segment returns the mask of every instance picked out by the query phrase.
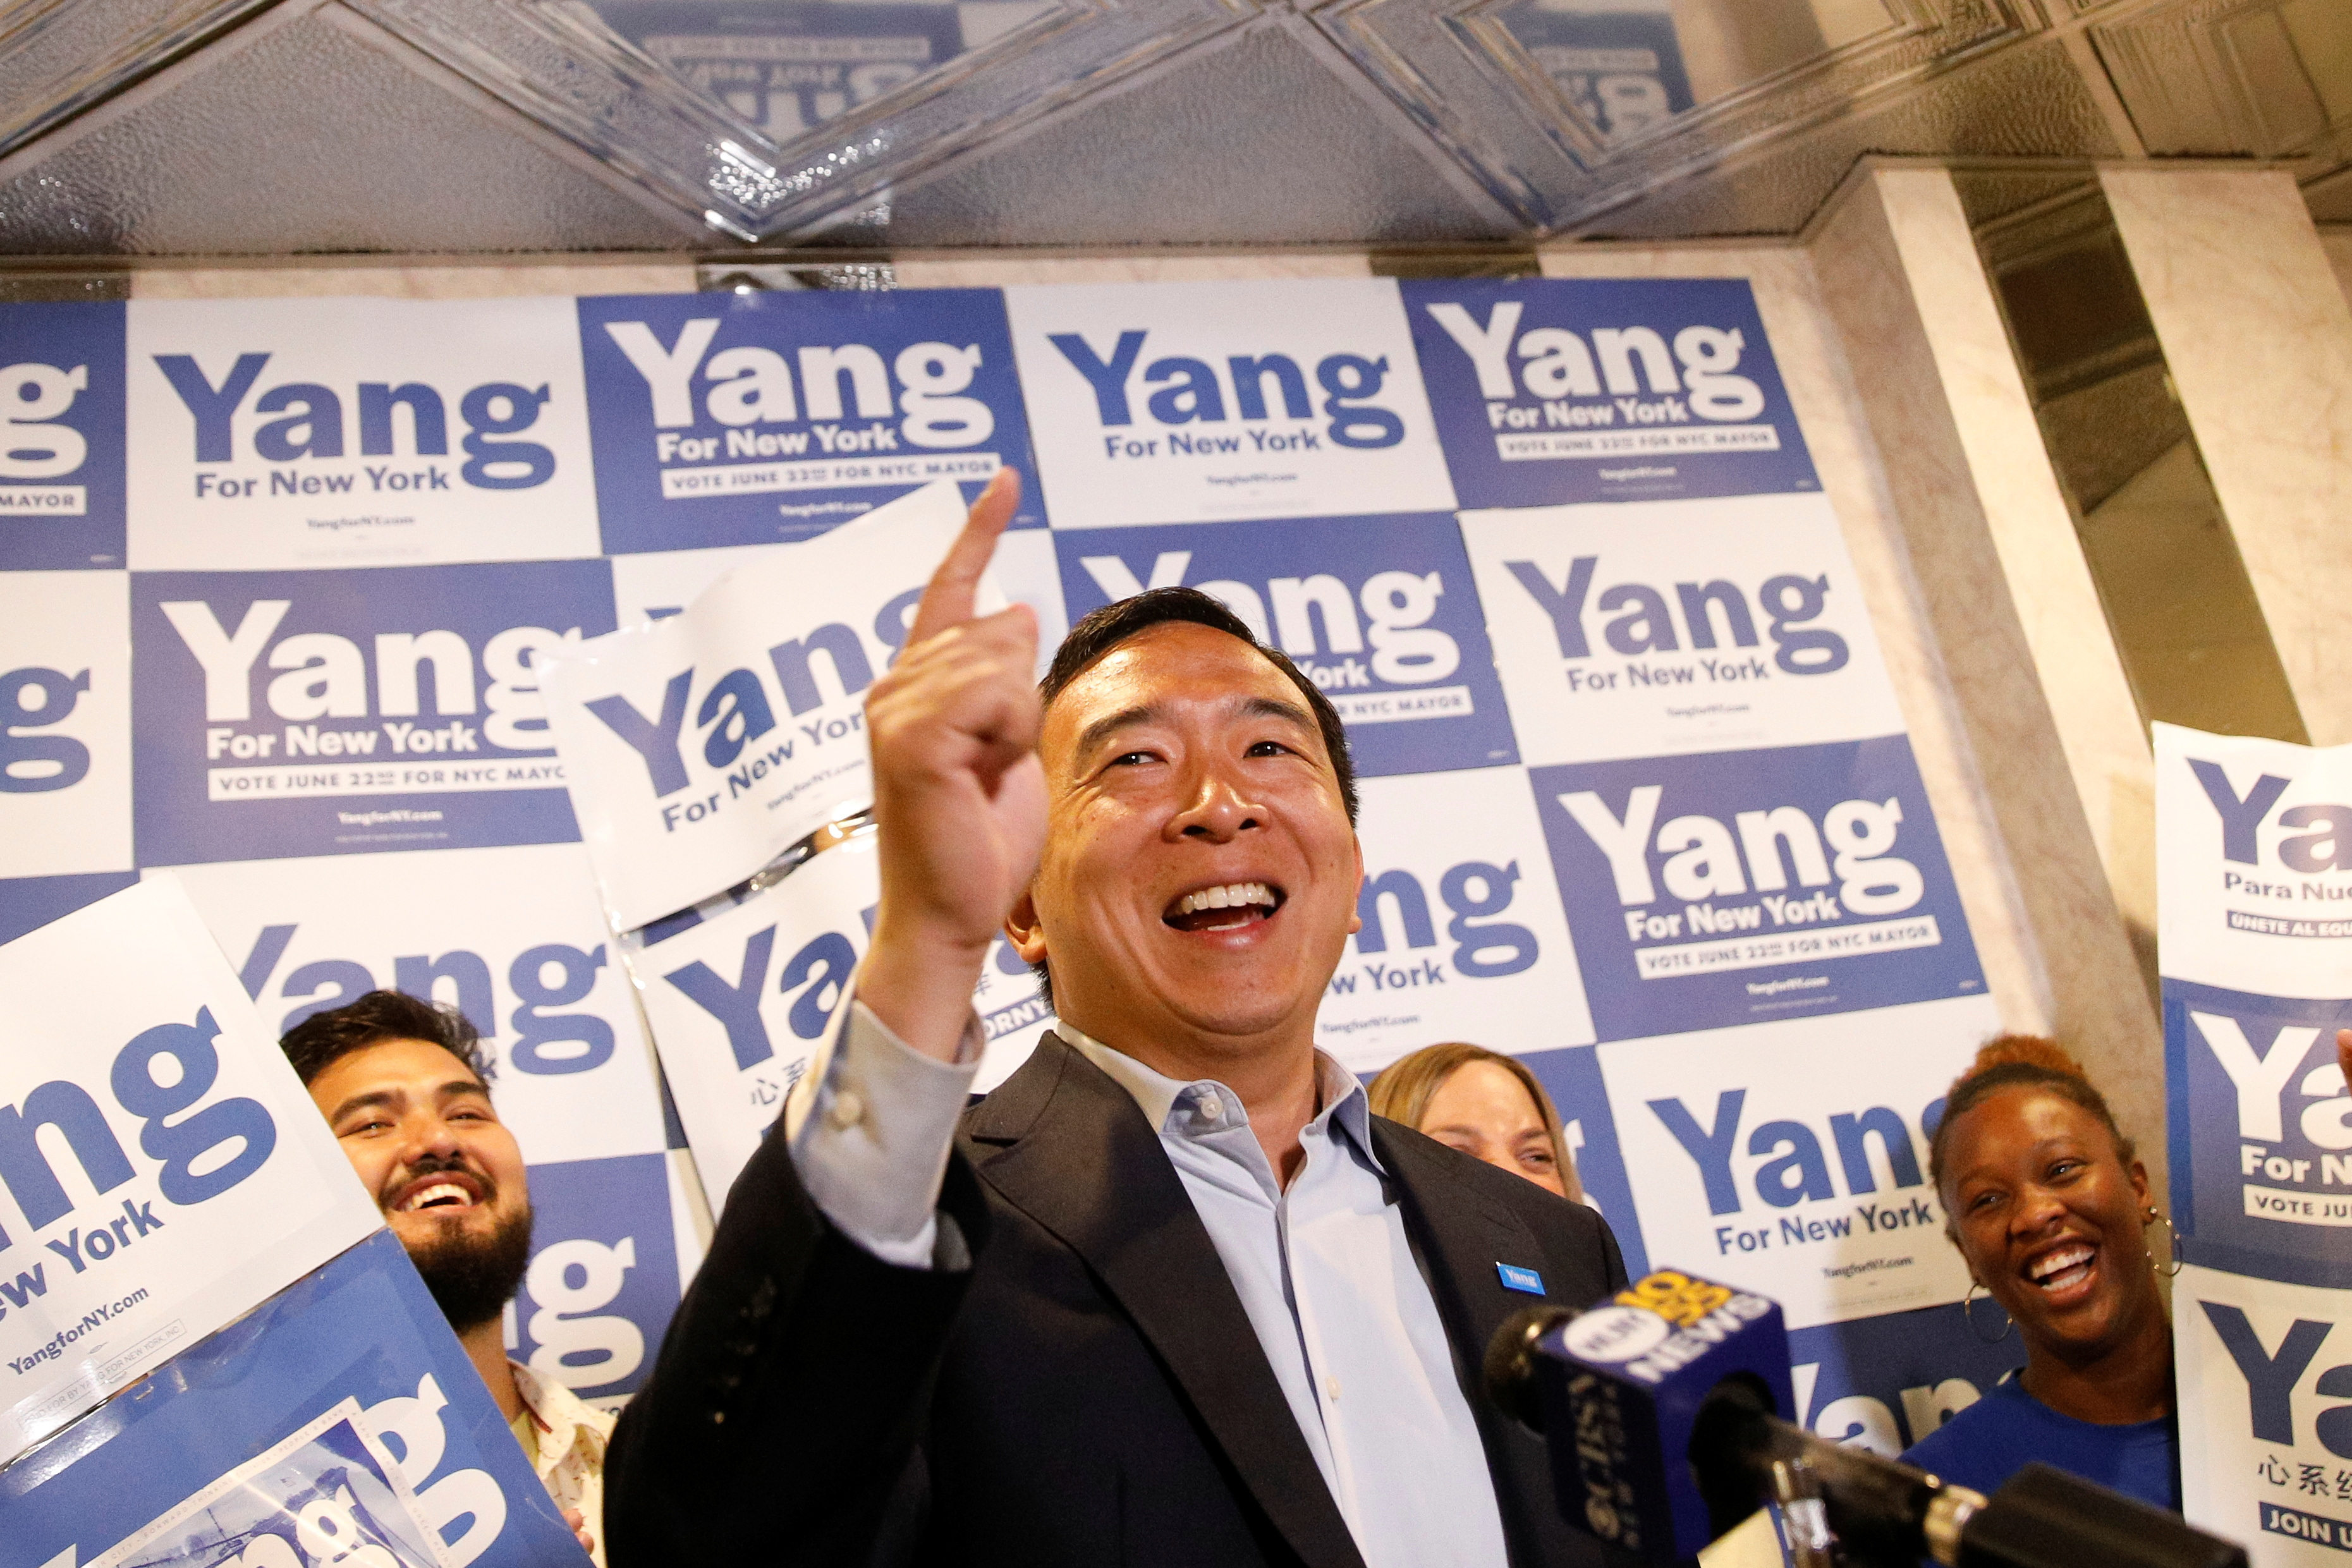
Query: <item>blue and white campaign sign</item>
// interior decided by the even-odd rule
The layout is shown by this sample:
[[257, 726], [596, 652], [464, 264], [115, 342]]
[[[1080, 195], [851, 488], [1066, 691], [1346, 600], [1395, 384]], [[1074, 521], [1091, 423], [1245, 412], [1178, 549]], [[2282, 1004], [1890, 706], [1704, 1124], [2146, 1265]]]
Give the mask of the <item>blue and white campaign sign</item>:
[[12, 1049], [0, 1056], [0, 1460], [5, 1460], [379, 1227], [380, 1217], [179, 885], [165, 877], [126, 890], [0, 948], [0, 991], [10, 998]]
[[626, 626], [663, 620], [677, 614], [715, 582], [737, 568], [765, 559], [776, 545], [744, 545], [640, 553], [615, 557], [611, 559], [617, 626]]
[[140, 877], [133, 872], [0, 879], [0, 944], [5, 944], [135, 883]]
[[1907, 741], [1901, 736], [1847, 743], [1541, 768], [1529, 770], [1600, 1039], [1606, 1040], [1984, 993], [1984, 982], [1962, 907]]
[[2352, 1098], [2336, 1056], [2335, 1031], [2352, 1025], [2352, 999], [2285, 998], [2166, 978], [2163, 983], [2172, 1213], [2184, 1255], [2207, 1265], [2319, 1286], [2352, 1281]]
[[635, 1388], [678, 1301], [680, 1272], [658, 1083], [630, 986], [604, 928], [584, 851], [577, 843], [196, 865], [173, 873], [185, 886], [274, 1032], [382, 987], [457, 1005], [481, 1031], [493, 1061], [492, 1100], [526, 1158], [534, 1216], [532, 1271], [514, 1319], [515, 1355], [592, 1398], [608, 1398]]
[[1465, 279], [1406, 282], [1402, 294], [1455, 489], [1465, 507], [1529, 507], [1568, 502], [1787, 493], [1820, 487], [1746, 280], [1577, 279], [1502, 282]]
[[275, 1037], [318, 1012], [347, 1004], [373, 988], [391, 988], [457, 1006], [480, 1031], [495, 1064], [494, 1100], [530, 1165], [622, 1154], [658, 1154], [665, 1145], [657, 1085], [629, 985], [603, 927], [584, 853], [576, 843], [195, 865], [175, 871]]
[[140, 573], [132, 576], [138, 852], [143, 864], [570, 841], [577, 836], [540, 687], [541, 662], [557, 648], [614, 629], [609, 569], [603, 561], [551, 562], [319, 572]]
[[1514, 762], [1518, 756], [1462, 536], [1451, 517], [1426, 514], [1055, 532], [1065, 603], [1072, 618], [1153, 587], [1193, 586], [1228, 604], [1265, 644], [1281, 648], [1333, 703], [1348, 728], [1355, 766], [1365, 776], [1440, 771]]
[[669, 1161], [658, 1152], [531, 1166], [532, 1257], [520, 1291], [507, 1310], [509, 1354], [593, 1404], [614, 1409], [645, 1381], [681, 1293], [683, 1280], [675, 1241]]
[[1989, 998], [1976, 998], [1600, 1045], [1597, 1052], [1633, 1188], [1649, 1258], [1752, 1289], [1780, 1302], [1793, 1328], [1960, 1300], [1968, 1270], [1944, 1235], [1945, 1209], [1928, 1180], [1928, 1139], [1948, 1085], [2001, 1024]]
[[1366, 875], [1357, 907], [1361, 925], [1328, 986], [1317, 1021], [1317, 1043], [1349, 1068], [1366, 1074], [1423, 1044], [1463, 1040], [1512, 1054], [1590, 1043], [1593, 1037], [1539, 822], [1522, 771], [1507, 768], [1363, 780], [1359, 831]]
[[590, 6], [607, 25], [778, 142], [787, 142], [954, 59], [966, 47], [965, 12], [990, 31], [1027, 19], [1036, 7], [958, 5], [952, 0], [866, 0], [848, 6], [822, 0], [767, 0], [756, 6], [697, 0], [590, 0]]
[[2026, 1351], [2015, 1333], [1987, 1344], [1999, 1312], [1976, 1309], [1986, 1333], [1972, 1331], [1960, 1305], [1945, 1305], [1797, 1330], [1789, 1334], [1796, 1422], [1826, 1437], [1892, 1458], [1940, 1427], [2021, 1366]]
[[867, 946], [879, 896], [874, 838], [866, 834], [818, 853], [772, 887], [630, 953], [630, 961], [677, 1111], [715, 1211], [775, 1120], [850, 994], [852, 976]]
[[2273, 1282], [2192, 1264], [2183, 1269], [2172, 1287], [2183, 1511], [2192, 1523], [2242, 1542], [2259, 1568], [2314, 1568], [2339, 1563], [2352, 1545], [2352, 1406], [2345, 1403], [2352, 1371], [2352, 1290]]
[[1051, 523], [1060, 528], [1449, 510], [1454, 507], [1393, 280], [1364, 279], [1025, 287], [1005, 290]]
[[1043, 526], [1024, 409], [1001, 294], [992, 289], [666, 295], [590, 298], [578, 301], [580, 341], [588, 381], [604, 549], [613, 554], [806, 539], [928, 483], [959, 480], [971, 497], [1001, 466], [1022, 470], [1025, 499], [1015, 526]]
[[215, 570], [593, 557], [599, 549], [587, 416], [572, 301], [562, 298], [416, 301], [320, 298], [269, 300], [134, 301], [128, 308], [128, 432], [141, 460], [130, 472], [130, 565], [142, 570]]
[[2166, 724], [2156, 727], [2162, 974], [2176, 978], [2289, 998], [2332, 998], [2352, 996], [2352, 747], [2314, 748], [2257, 738], [2214, 736]]
[[[718, 900], [693, 917], [666, 923], [627, 939], [625, 951], [705, 1191], [717, 1207], [781, 1113], [784, 1100], [812, 1064], [850, 996], [852, 973], [866, 950], [879, 900], [875, 837], [866, 832], [819, 852], [776, 883], [735, 902]], [[976, 986], [972, 1003], [988, 1043], [974, 1091], [984, 1093], [1016, 1070], [1054, 1019], [1029, 967], [1000, 936]]]
[[1651, 1269], [1613, 1114], [1595, 1051], [1589, 1046], [1528, 1053], [1519, 1058], [1545, 1087], [1561, 1120], [1563, 1135], [1589, 1204], [1602, 1212], [1620, 1248], [1630, 1278], [1640, 1278]]
[[131, 867], [131, 665], [128, 578], [120, 571], [42, 572], [0, 576], [0, 876], [37, 876], [128, 871]]
[[288, 1287], [242, 1320], [183, 1347], [169, 1367], [0, 1472], [0, 1568], [139, 1568], [172, 1562], [247, 1568], [540, 1568], [588, 1562], [394, 1237], [382, 1230]]
[[862, 696], [904, 642], [925, 581], [963, 524], [966, 510], [956, 486], [941, 482], [902, 498], [854, 525], [767, 556], [725, 576], [678, 614], [568, 650], [546, 666], [549, 716], [609, 916], [625, 931], [685, 909], [740, 882], [817, 827], [862, 809], [872, 796]]
[[1673, 0], [1538, 0], [1507, 8], [1501, 17], [1511, 37], [1554, 83], [1575, 113], [1609, 145], [1620, 146], [1660, 129], [1695, 103], [1674, 18]]
[[2156, 727], [2160, 960], [2166, 1031], [2173, 1212], [2184, 1255], [2201, 1265], [2323, 1287], [2352, 1281], [2352, 1100], [2336, 1061], [2334, 1034], [2352, 1019], [2352, 747], [2316, 749], [2271, 740], [2212, 736], [2168, 725]]
[[1461, 522], [1525, 757], [1533, 763], [1559, 763], [1841, 740], [1900, 733], [1905, 727], [1853, 566], [1829, 504], [1821, 497], [1768, 496], [1728, 501], [1671, 501], [1465, 513]]
[[0, 366], [0, 570], [86, 570], [124, 566], [124, 305], [96, 301], [0, 305], [0, 356], [10, 362]]

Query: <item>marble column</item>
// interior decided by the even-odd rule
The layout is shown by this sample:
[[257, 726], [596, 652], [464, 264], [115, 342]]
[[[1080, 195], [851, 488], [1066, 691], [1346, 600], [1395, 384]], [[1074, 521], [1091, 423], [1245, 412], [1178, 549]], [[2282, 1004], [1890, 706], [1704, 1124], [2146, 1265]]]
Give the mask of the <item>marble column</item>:
[[2352, 639], [2345, 633], [2345, 607], [2352, 602], [2352, 549], [2346, 525], [2352, 513], [2352, 310], [2294, 183], [2278, 171], [2176, 171], [2116, 167], [2100, 177], [2185, 412], [2312, 740], [2320, 746], [2352, 742]]
[[1810, 241], [1811, 255], [1867, 420], [1914, 572], [2042, 970], [2045, 1027], [2084, 1058], [2126, 1124], [2137, 1130], [2160, 1191], [2164, 1107], [2160, 1032], [2147, 978], [2118, 904], [2118, 891], [2152, 906], [2147, 801], [2151, 758], [2128, 685], [1952, 178], [1944, 169], [1865, 167]]

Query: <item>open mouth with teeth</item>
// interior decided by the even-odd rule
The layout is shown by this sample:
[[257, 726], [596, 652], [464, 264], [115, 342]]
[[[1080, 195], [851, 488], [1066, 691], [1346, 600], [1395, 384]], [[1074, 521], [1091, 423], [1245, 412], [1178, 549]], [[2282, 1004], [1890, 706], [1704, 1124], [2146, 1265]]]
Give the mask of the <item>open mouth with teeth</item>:
[[2097, 1249], [2081, 1241], [2071, 1241], [2032, 1259], [2021, 1271], [2027, 1281], [2049, 1296], [2071, 1295], [2090, 1282], [2095, 1271]]
[[478, 1206], [483, 1200], [478, 1183], [464, 1176], [437, 1175], [413, 1182], [392, 1207], [393, 1213], [457, 1214]]
[[1181, 931], [1222, 933], [1234, 931], [1271, 918], [1281, 906], [1285, 896], [1280, 889], [1260, 882], [1244, 882], [1212, 886], [1187, 893], [1170, 904], [1162, 915], [1163, 923]]

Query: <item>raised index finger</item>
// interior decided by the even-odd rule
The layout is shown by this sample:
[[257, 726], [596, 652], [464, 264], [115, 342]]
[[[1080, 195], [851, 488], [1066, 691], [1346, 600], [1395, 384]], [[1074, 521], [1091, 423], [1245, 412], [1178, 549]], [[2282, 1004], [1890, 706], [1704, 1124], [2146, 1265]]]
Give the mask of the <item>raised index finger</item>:
[[990, 563], [998, 539], [1017, 510], [1021, 482], [1016, 469], [1001, 468], [971, 507], [964, 527], [929, 580], [909, 631], [907, 644], [909, 648], [948, 629], [971, 621], [976, 586]]

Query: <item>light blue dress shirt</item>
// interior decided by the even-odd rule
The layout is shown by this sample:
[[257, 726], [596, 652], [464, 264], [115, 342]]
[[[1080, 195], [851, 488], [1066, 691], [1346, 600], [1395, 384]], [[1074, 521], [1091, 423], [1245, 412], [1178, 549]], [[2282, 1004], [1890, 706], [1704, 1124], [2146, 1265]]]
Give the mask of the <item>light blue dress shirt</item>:
[[[1306, 1442], [1369, 1568], [1503, 1568], [1507, 1552], [1486, 1458], [1438, 1310], [1371, 1146], [1363, 1087], [1330, 1057], [1317, 1052], [1319, 1111], [1302, 1132], [1304, 1161], [1286, 1189], [1251, 1129], [1240, 1098], [1215, 1080], [1176, 1082], [1062, 1023], [1055, 1030], [1131, 1095], [1156, 1133], [1226, 1269]], [[949, 1143], [980, 1052], [969, 1030], [962, 1066], [938, 1063], [908, 1049], [856, 1002], [825, 1064], [805, 1079], [786, 1122], [796, 1166], [819, 1208], [872, 1253], [908, 1266], [958, 1267], [964, 1257], [960, 1237], [944, 1233], [935, 1208]]]

